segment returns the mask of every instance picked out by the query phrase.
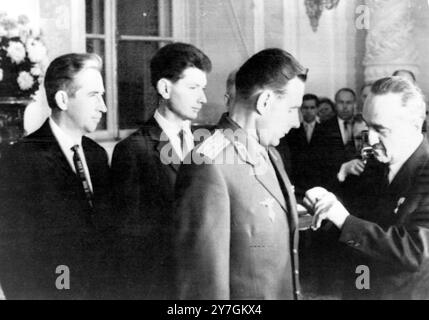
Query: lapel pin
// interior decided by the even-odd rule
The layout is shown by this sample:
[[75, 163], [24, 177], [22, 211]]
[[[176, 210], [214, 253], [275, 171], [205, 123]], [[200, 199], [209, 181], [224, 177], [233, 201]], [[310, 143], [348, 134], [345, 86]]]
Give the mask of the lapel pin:
[[401, 197], [398, 201], [396, 207], [394, 211], [394, 214], [397, 214], [401, 205], [405, 202], [406, 198], [405, 197]]

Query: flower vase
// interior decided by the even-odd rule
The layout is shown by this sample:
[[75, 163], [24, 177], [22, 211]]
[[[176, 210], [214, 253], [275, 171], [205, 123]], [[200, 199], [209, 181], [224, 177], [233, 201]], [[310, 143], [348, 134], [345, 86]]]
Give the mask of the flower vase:
[[24, 112], [26, 107], [33, 100], [30, 98], [2, 97], [0, 97], [0, 157], [4, 150], [4, 149], [11, 145], [15, 143], [24, 136], [23, 119]]

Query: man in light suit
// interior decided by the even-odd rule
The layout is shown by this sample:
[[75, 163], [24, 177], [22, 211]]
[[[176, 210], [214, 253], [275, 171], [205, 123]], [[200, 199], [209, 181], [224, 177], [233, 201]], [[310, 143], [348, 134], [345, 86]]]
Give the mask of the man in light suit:
[[135, 299], [167, 299], [171, 286], [169, 266], [170, 260], [168, 252], [171, 247], [168, 231], [173, 210], [174, 188], [178, 169], [184, 157], [194, 147], [194, 139], [190, 125], [191, 120], [195, 120], [203, 105], [207, 102], [204, 91], [207, 81], [206, 77], [211, 68], [211, 62], [204, 53], [192, 45], [183, 43], [172, 43], [161, 48], [151, 60], [151, 82], [158, 94], [159, 102], [154, 115], [138, 130], [115, 147], [112, 162], [112, 175], [119, 236], [118, 243], [120, 285], [122, 285], [121, 297]]
[[238, 71], [236, 77], [236, 98], [230, 115], [222, 119], [215, 133], [192, 152], [180, 169], [176, 186], [177, 204], [173, 234], [175, 249], [175, 269], [177, 297], [183, 299], [296, 299], [300, 296], [298, 276], [298, 244], [297, 211], [295, 197], [280, 156], [274, 147], [291, 128], [299, 126], [298, 110], [302, 102], [306, 71], [292, 55], [280, 49], [266, 49], [252, 56]]
[[[103, 98], [104, 88], [101, 73], [101, 58], [92, 54], [69, 54], [56, 58], [47, 69], [44, 82], [49, 105], [52, 109], [52, 115], [38, 130], [11, 147], [6, 153], [1, 164], [0, 193], [1, 203], [0, 220], [1, 248], [0, 277], [3, 289], [7, 299], [75, 299], [96, 298], [95, 285], [106, 280], [98, 278], [101, 272], [99, 258], [103, 250], [100, 225], [103, 215], [107, 215], [109, 206], [105, 201], [109, 188], [109, 171], [107, 154], [104, 149], [95, 142], [84, 135], [95, 130], [106, 108]], [[67, 280], [57, 282], [59, 275], [64, 275]]]
[[[348, 247], [354, 258], [348, 275], [354, 278], [349, 280], [348, 286], [355, 289], [347, 293], [354, 298], [358, 297], [366, 299], [429, 299], [429, 291], [429, 145], [421, 132], [426, 110], [424, 99], [420, 89], [408, 80], [397, 77], [388, 77], [376, 81], [373, 85], [364, 107], [363, 116], [369, 128], [369, 141], [374, 150], [376, 159], [386, 165], [385, 178], [381, 186], [377, 199], [369, 212], [360, 213], [360, 218], [349, 213], [333, 194], [321, 189], [310, 190], [306, 196], [306, 205], [315, 211], [313, 223], [314, 228], [318, 228], [323, 220], [330, 220], [340, 231], [339, 241]], [[366, 285], [360, 290], [355, 286], [357, 266], [367, 266], [369, 271]], [[366, 200], [366, 195], [362, 195], [362, 201]]]

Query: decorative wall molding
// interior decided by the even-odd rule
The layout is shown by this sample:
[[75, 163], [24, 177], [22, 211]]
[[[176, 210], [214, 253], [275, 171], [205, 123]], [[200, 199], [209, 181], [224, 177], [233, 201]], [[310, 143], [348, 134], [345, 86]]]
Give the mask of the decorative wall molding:
[[338, 6], [339, 0], [305, 0], [305, 2], [306, 12], [310, 20], [310, 22], [313, 32], [316, 32], [318, 28], [320, 19], [324, 10], [330, 10], [335, 8]]
[[367, 0], [366, 3], [370, 9], [370, 26], [366, 41], [366, 54], [363, 63], [365, 70], [365, 81], [370, 82], [374, 81], [382, 77], [391, 75], [396, 69], [407, 69], [417, 73], [419, 60], [418, 52], [414, 38], [414, 19], [412, 13], [412, 9], [408, 1], [400, 0]]

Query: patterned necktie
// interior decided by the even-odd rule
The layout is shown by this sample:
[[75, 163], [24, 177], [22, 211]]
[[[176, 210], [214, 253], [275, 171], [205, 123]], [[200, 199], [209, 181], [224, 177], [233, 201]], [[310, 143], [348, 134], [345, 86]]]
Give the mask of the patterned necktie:
[[[75, 167], [77, 176], [78, 176], [82, 184], [88, 203], [91, 208], [93, 208], [93, 194], [90, 188], [88, 179], [87, 178], [84, 168], [83, 163], [78, 151], [80, 145], [76, 145], [71, 148], [73, 152], [73, 160]], [[91, 213], [93, 213], [92, 210]]]

